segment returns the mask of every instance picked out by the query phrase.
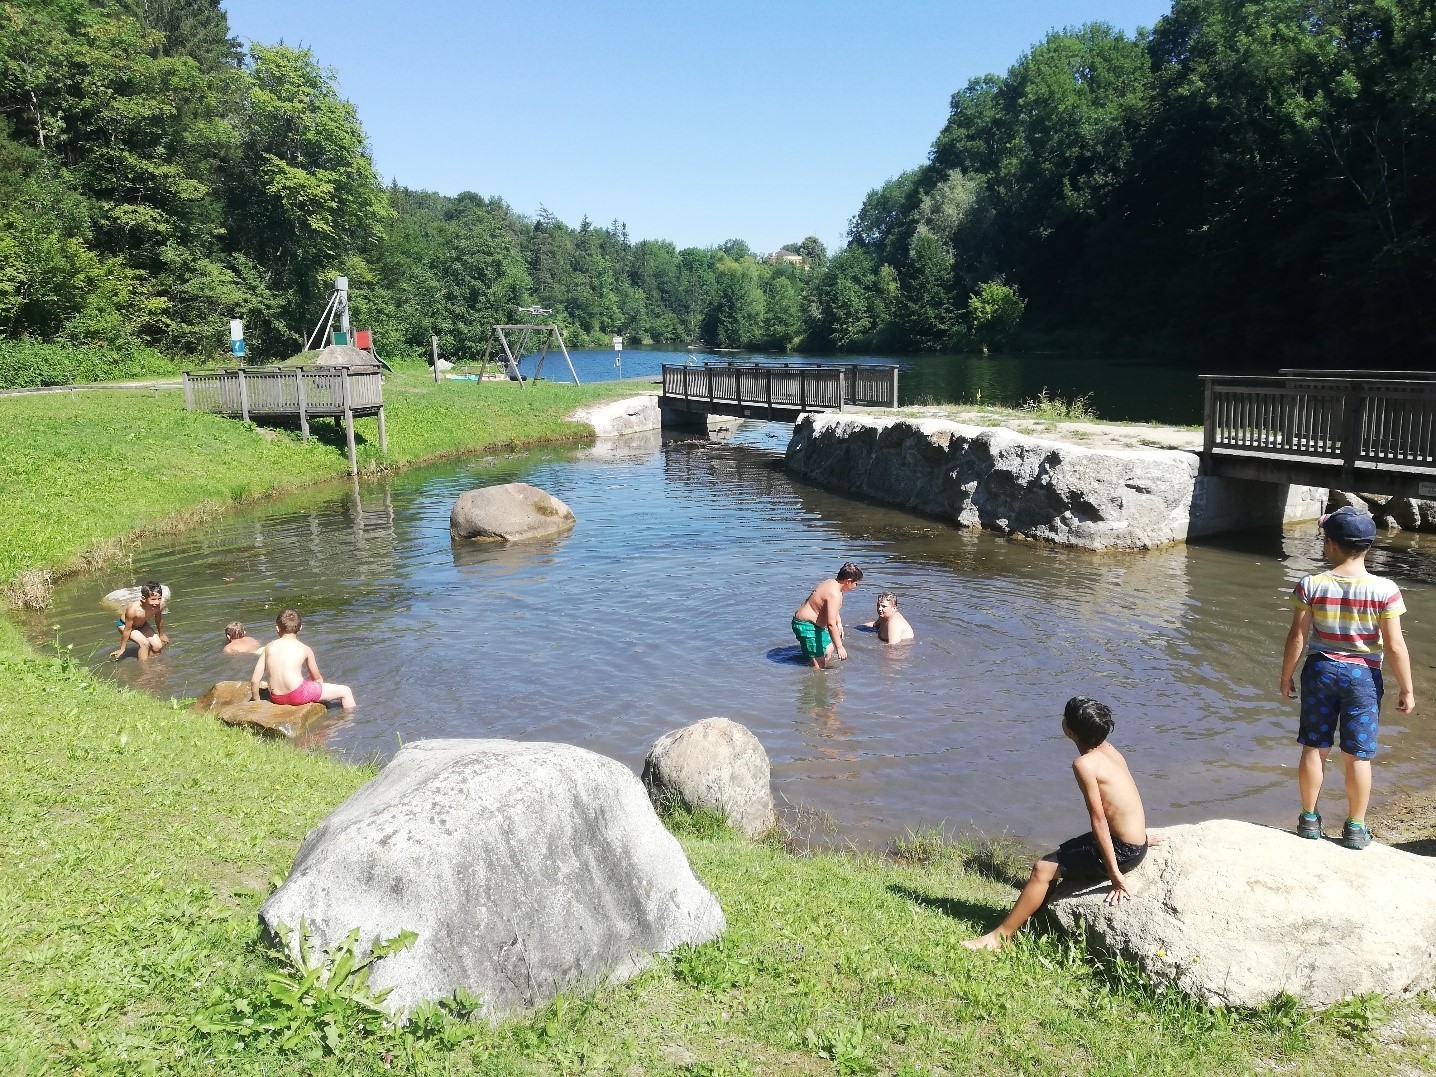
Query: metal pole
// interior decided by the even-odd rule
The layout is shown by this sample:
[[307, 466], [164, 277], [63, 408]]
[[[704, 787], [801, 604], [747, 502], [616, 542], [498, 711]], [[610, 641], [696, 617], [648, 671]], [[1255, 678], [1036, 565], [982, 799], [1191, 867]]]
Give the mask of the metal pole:
[[439, 356], [439, 350], [438, 337], [435, 335], [431, 337], [431, 352], [433, 371], [433, 375], [435, 383], [440, 383]]
[[556, 324], [553, 329], [558, 341], [560, 349], [566, 361], [575, 384], [581, 384], [572, 363], [561, 336], [561, 332]]

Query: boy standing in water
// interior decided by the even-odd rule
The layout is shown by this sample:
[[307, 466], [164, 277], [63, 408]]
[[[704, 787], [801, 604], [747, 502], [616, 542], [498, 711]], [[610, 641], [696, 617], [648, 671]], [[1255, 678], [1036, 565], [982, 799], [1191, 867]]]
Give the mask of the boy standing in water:
[[169, 641], [163, 630], [163, 588], [159, 582], [149, 581], [141, 585], [139, 597], [125, 608], [118, 622], [120, 636], [118, 648], [110, 654], [110, 659], [117, 660], [123, 657], [128, 644], [132, 640], [136, 643], [138, 660], [145, 661], [153, 654], [158, 654]]
[[1300, 678], [1300, 723], [1297, 739], [1302, 748], [1298, 778], [1302, 807], [1296, 830], [1301, 838], [1320, 839], [1325, 835], [1317, 808], [1326, 761], [1338, 731], [1345, 761], [1348, 813], [1340, 842], [1350, 849], [1364, 849], [1372, 840], [1364, 819], [1371, 791], [1371, 760], [1376, 753], [1379, 709], [1384, 690], [1382, 675], [1383, 649], [1389, 651], [1399, 690], [1397, 711], [1408, 714], [1416, 706], [1410, 662], [1399, 618], [1406, 608], [1396, 583], [1367, 573], [1364, 559], [1377, 534], [1373, 518], [1346, 506], [1319, 519], [1329, 571], [1303, 576], [1293, 592], [1294, 615], [1286, 642], [1279, 691], [1288, 700], [1296, 693], [1296, 663], [1307, 654]]
[[1090, 832], [1062, 843], [1057, 850], [1038, 860], [1012, 911], [997, 928], [982, 937], [964, 942], [969, 949], [999, 950], [1044, 903], [1053, 885], [1060, 880], [1095, 881], [1105, 874], [1113, 887], [1105, 900], [1116, 905], [1130, 898], [1123, 876], [1143, 862], [1149, 846], [1141, 798], [1123, 756], [1106, 740], [1114, 725], [1108, 707], [1088, 697], [1074, 697], [1065, 704], [1062, 732], [1077, 746], [1079, 754], [1071, 767], [1089, 811], [1092, 827]]
[[846, 660], [840, 611], [844, 595], [854, 589], [863, 577], [863, 571], [857, 566], [850, 562], [843, 565], [834, 578], [825, 580], [816, 586], [802, 605], [795, 612], [790, 625], [800, 645], [803, 657], [808, 659], [813, 669], [825, 669], [828, 656], [835, 646], [838, 660]]
[[[326, 683], [322, 680], [314, 652], [296, 638], [302, 624], [299, 612], [287, 608], [275, 619], [279, 637], [262, 649], [251, 677], [251, 700], [260, 700], [260, 681], [268, 671], [270, 701], [275, 704], [299, 706], [315, 702], [340, 702], [344, 709], [353, 709], [356, 704], [351, 690], [346, 685]], [[307, 669], [309, 680], [304, 676]]]

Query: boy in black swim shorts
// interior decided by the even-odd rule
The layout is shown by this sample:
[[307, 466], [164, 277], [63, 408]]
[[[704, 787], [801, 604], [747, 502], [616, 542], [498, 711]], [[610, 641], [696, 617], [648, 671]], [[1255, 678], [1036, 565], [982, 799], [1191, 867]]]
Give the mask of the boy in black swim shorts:
[[964, 942], [968, 948], [999, 950], [1044, 903], [1054, 885], [1060, 880], [1086, 882], [1109, 878], [1112, 888], [1105, 901], [1116, 905], [1130, 898], [1123, 876], [1143, 862], [1149, 847], [1141, 798], [1123, 756], [1106, 740], [1114, 725], [1108, 707], [1088, 697], [1074, 697], [1066, 704], [1062, 726], [1064, 734], [1076, 745], [1079, 753], [1072, 770], [1088, 808], [1093, 830], [1062, 843], [1057, 850], [1038, 860], [1013, 909], [1000, 925], [983, 937]]

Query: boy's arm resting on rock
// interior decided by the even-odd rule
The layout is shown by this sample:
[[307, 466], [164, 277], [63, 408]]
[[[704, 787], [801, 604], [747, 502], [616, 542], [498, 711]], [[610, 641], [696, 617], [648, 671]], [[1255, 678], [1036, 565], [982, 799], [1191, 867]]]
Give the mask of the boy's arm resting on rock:
[[1396, 677], [1399, 690], [1397, 710], [1402, 713], [1410, 713], [1415, 708], [1415, 696], [1409, 654], [1402, 629], [1399, 615], [1381, 618], [1380, 626], [1384, 650], [1390, 654], [1392, 670]]
[[1304, 607], [1298, 607], [1294, 612], [1291, 626], [1285, 644], [1281, 677], [1278, 691], [1282, 698], [1291, 699], [1296, 695], [1295, 675], [1297, 666], [1306, 648], [1311, 629], [1312, 619], [1310, 610]]
[[262, 647], [257, 653], [258, 657], [250, 679], [251, 693], [251, 701], [260, 701], [260, 685], [266, 666], [266, 656], [265, 651]]
[[1092, 832], [1099, 848], [1112, 888], [1105, 900], [1109, 904], [1118, 904], [1131, 897], [1117, 861], [1110, 830], [1103, 806], [1097, 777], [1079, 760], [1073, 762], [1074, 775], [1083, 794], [1089, 813]]

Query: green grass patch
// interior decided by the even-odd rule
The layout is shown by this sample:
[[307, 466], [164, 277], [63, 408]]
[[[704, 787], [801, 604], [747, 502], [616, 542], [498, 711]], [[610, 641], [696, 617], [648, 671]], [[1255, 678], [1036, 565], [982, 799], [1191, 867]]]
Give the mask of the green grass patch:
[[[247, 425], [235, 419], [185, 411], [180, 392], [115, 390], [0, 398], [0, 536], [0, 587], [34, 589], [37, 581], [25, 571], [71, 570], [114, 555], [118, 539], [147, 531], [179, 529], [236, 503], [348, 473], [342, 432], [326, 419], [311, 424], [316, 437], [304, 443], [296, 430]], [[358, 420], [360, 468], [373, 472], [478, 450], [543, 441], [580, 439], [592, 433], [586, 425], [564, 420], [578, 405], [635, 393], [634, 386], [605, 383], [587, 386], [543, 382], [523, 388], [513, 383], [434, 383], [423, 364], [405, 364], [385, 380], [389, 453], [378, 452], [377, 419]]]

